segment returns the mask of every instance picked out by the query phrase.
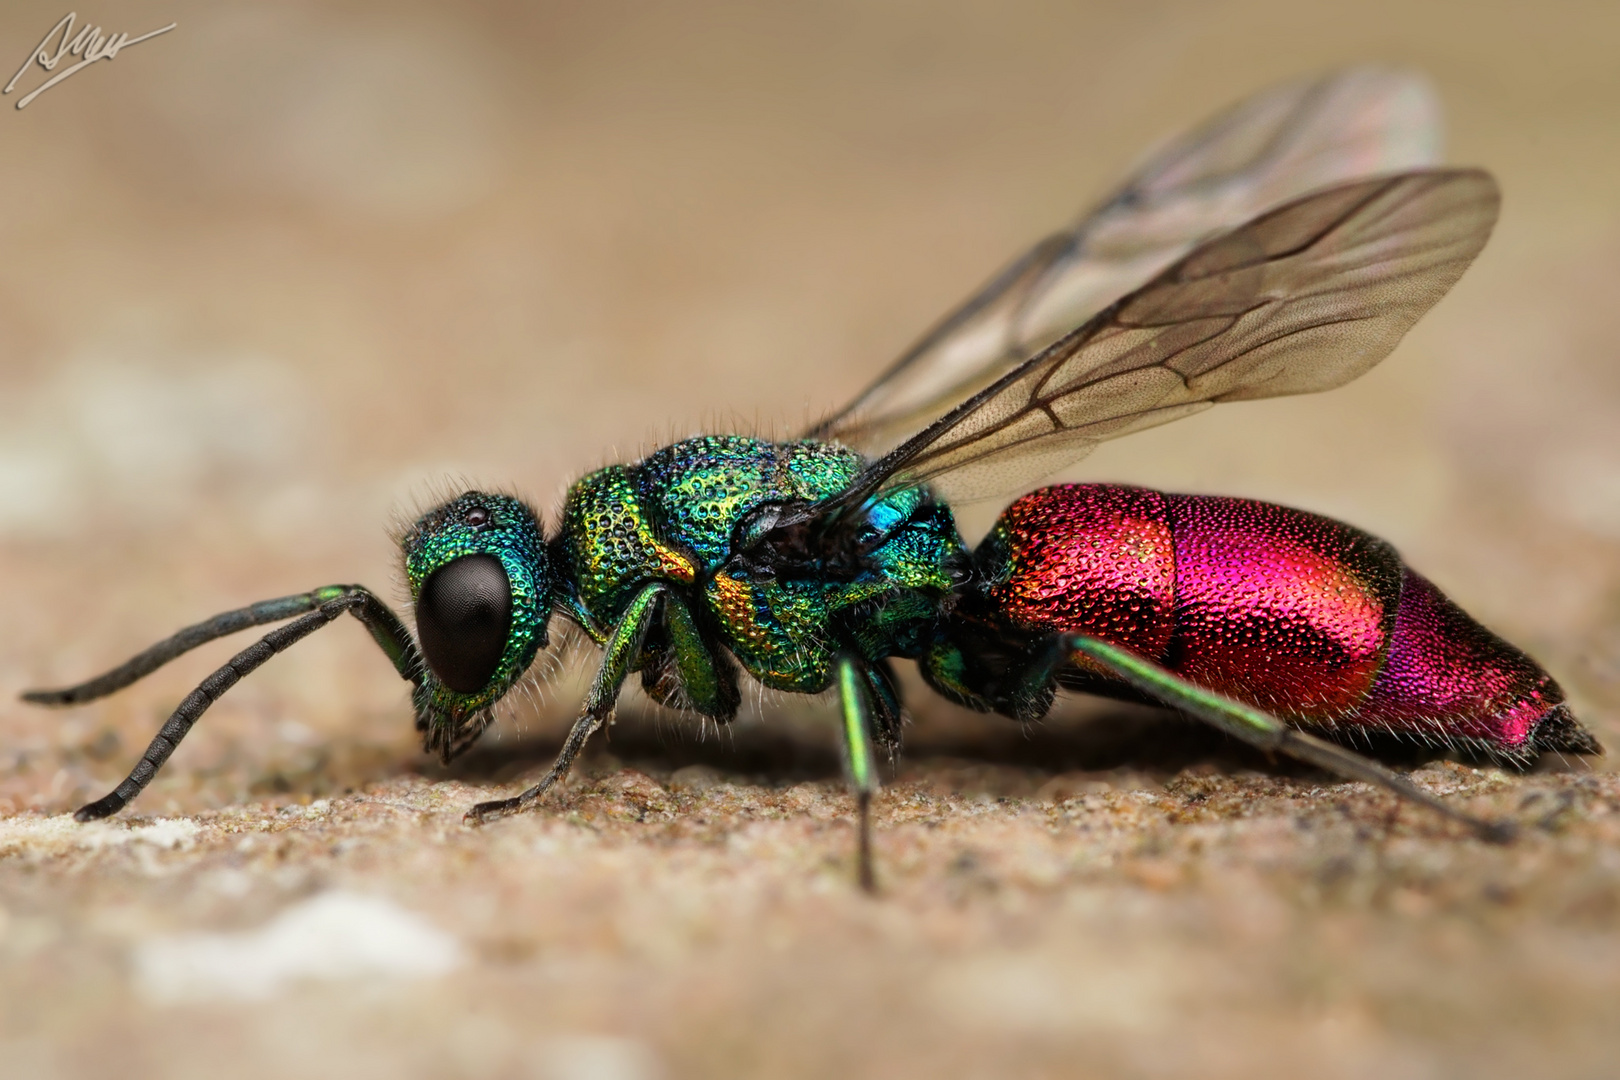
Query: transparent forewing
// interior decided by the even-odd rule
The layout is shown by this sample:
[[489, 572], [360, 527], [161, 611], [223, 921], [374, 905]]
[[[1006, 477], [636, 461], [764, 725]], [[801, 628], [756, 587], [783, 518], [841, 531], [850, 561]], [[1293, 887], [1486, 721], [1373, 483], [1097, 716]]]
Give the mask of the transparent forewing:
[[1439, 107], [1426, 82], [1412, 73], [1361, 67], [1316, 80], [1281, 85], [1245, 101], [1149, 155], [1122, 188], [1072, 228], [1039, 242], [938, 324], [853, 403], [812, 432], [877, 453], [986, 386], [1170, 264], [1200, 240], [1316, 188], [1351, 179], [1432, 165], [1439, 160]]
[[1198, 247], [1149, 282], [953, 410], [870, 467], [839, 503], [851, 506], [884, 489], [930, 482], [951, 497], [969, 498], [1013, 489], [1082, 457], [1099, 442], [1198, 412], [1214, 403], [1321, 391], [1353, 380], [1391, 352], [1408, 329], [1454, 284], [1485, 243], [1496, 218], [1500, 195], [1490, 175], [1472, 169], [1421, 171], [1339, 185], [1296, 199]]

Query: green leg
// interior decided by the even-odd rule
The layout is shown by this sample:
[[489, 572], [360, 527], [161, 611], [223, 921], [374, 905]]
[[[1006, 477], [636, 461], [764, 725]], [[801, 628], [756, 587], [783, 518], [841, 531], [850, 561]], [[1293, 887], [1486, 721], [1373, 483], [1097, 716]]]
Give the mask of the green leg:
[[958, 644], [944, 638], [932, 643], [919, 660], [919, 671], [934, 690], [955, 703], [982, 712], [994, 712], [1025, 723], [1039, 720], [1049, 711], [1056, 694], [1055, 673], [1069, 662], [1069, 654], [1060, 636], [1040, 645], [1040, 651], [1020, 665], [994, 678], [977, 668]]
[[687, 698], [696, 711], [727, 724], [735, 717], [740, 701], [735, 671], [708, 646], [688, 606], [674, 595], [667, 595], [664, 602], [664, 621], [676, 671]]
[[612, 715], [622, 683], [632, 670], [666, 587], [660, 584], [652, 584], [643, 589], [628, 606], [604, 648], [604, 657], [586, 699], [584, 712], [571, 729], [553, 766], [538, 783], [517, 797], [477, 804], [465, 815], [465, 822], [473, 825], [529, 809], [552, 787], [565, 776], [588, 740]]
[[854, 657], [844, 656], [837, 661], [837, 678], [842, 709], [844, 757], [849, 783], [856, 796], [858, 812], [858, 876], [861, 887], [869, 893], [876, 891], [872, 862], [870, 813], [872, 799], [878, 787], [874, 749], [872, 737], [873, 709], [864, 665]]
[[1091, 637], [1071, 634], [1060, 640], [1074, 653], [1082, 654], [1144, 693], [1263, 750], [1283, 753], [1350, 779], [1376, 784], [1463, 824], [1487, 841], [1501, 843], [1513, 839], [1512, 825], [1486, 821], [1461, 812], [1396, 773], [1356, 753], [1287, 726], [1280, 720], [1255, 708], [1200, 687], [1131, 652]]

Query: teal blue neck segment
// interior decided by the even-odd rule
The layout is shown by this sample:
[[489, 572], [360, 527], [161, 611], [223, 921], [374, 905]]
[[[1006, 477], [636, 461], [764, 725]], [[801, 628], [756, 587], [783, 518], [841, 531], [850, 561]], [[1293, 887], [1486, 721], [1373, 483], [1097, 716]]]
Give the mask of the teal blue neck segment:
[[453, 561], [469, 555], [491, 555], [500, 561], [511, 587], [511, 623], [505, 646], [495, 671], [482, 689], [468, 694], [450, 689], [428, 668], [413, 697], [425, 749], [448, 761], [472, 742], [492, 720], [491, 707], [512, 688], [547, 642], [547, 627], [553, 604], [554, 573], [535, 512], [520, 500], [507, 496], [470, 491], [424, 514], [399, 538], [413, 604], [419, 600], [424, 583], [433, 573]]

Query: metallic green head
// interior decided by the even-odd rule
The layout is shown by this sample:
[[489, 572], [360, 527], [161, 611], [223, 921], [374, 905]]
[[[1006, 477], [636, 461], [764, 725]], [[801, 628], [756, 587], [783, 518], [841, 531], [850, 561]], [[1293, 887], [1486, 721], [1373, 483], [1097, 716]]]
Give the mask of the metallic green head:
[[400, 537], [406, 573], [415, 610], [417, 637], [425, 668], [413, 698], [425, 749], [447, 761], [466, 749], [491, 722], [493, 705], [517, 682], [546, 643], [554, 579], [550, 560], [535, 512], [516, 498], [470, 491], [424, 514]]

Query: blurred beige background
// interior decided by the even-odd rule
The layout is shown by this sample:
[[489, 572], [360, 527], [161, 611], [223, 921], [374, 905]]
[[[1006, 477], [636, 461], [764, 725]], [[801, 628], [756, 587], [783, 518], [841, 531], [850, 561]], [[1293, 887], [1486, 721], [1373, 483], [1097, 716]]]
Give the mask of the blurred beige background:
[[[1620, 7], [1612, 3], [1212, 2], [759, 5], [234, 3], [136, 0], [79, 14], [133, 36], [177, 20], [179, 28], [86, 69], [15, 111], [36, 69], [0, 105], [0, 637], [0, 812], [66, 811], [120, 777], [163, 714], [220, 656], [192, 657], [115, 699], [62, 716], [23, 709], [15, 691], [85, 677], [193, 619], [256, 599], [350, 579], [398, 592], [388, 525], [452, 476], [516, 488], [552, 513], [565, 484], [584, 470], [701, 429], [789, 432], [844, 399], [1002, 261], [1100, 195], [1150, 143], [1271, 82], [1358, 61], [1400, 62], [1430, 74], [1448, 113], [1448, 161], [1488, 166], [1506, 192], [1500, 228], [1474, 269], [1382, 368], [1336, 394], [1228, 407], [1104, 447], [1072, 476], [1268, 498], [1339, 516], [1386, 536], [1463, 605], [1546, 662], [1611, 746], [1620, 733]], [[396, 777], [417, 766], [404, 689], [356, 627], [342, 626], [277, 660], [218, 705], [138, 810], [152, 815], [229, 807], [281, 768], [288, 800]], [[64, 10], [29, 0], [0, 9], [0, 64], [7, 76]], [[94, 868], [9, 887], [19, 911], [92, 891]], [[574, 702], [567, 679], [549, 704], [520, 711], [512, 730], [548, 730]], [[1391, 1075], [1452, 1075], [1440, 1057]], [[1145, 1075], [1127, 1056], [1095, 1067]]]
[[[155, 5], [121, 7], [109, 29], [181, 28], [84, 70], [6, 117], [0, 280], [0, 558], [14, 619], [0, 665], [9, 685], [73, 677], [197, 614], [337, 579], [389, 585], [395, 576], [385, 525], [448, 476], [512, 486], [549, 510], [579, 472], [703, 428], [791, 431], [840, 402], [1001, 261], [1104, 191], [1151, 141], [1275, 80], [1373, 58], [1430, 72], [1449, 113], [1449, 160], [1491, 167], [1507, 193], [1501, 228], [1474, 270], [1389, 362], [1353, 387], [1319, 398], [1236, 406], [1105, 447], [1074, 475], [1265, 497], [1340, 516], [1383, 534], [1479, 615], [1558, 660], [1609, 664], [1592, 635], [1613, 614], [1620, 521], [1620, 316], [1612, 299], [1620, 282], [1620, 69], [1612, 63], [1620, 15], [1612, 6], [1054, 5], [1050, 7], [550, 8], [537, 6]], [[279, 663], [264, 692], [391, 710], [399, 697], [390, 674], [343, 643], [322, 641]], [[19, 62], [56, 9], [14, 4], [0, 20]]]

